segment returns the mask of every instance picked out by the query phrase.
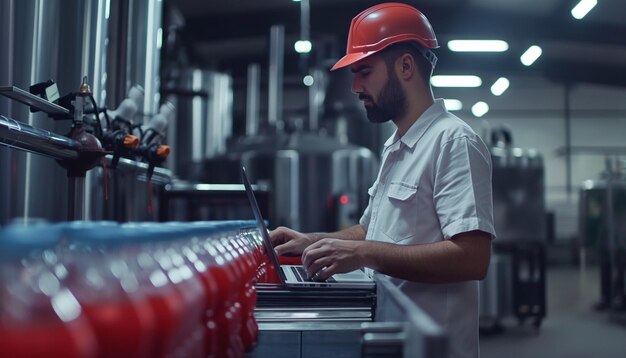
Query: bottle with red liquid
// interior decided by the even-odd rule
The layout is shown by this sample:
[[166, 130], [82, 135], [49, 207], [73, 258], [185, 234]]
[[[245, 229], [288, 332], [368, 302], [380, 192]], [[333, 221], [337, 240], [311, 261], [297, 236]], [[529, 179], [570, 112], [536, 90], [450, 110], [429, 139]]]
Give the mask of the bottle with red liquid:
[[0, 357], [45, 357], [96, 358], [98, 346], [90, 325], [85, 318], [81, 307], [72, 292], [59, 281], [42, 258], [47, 253], [53, 253], [58, 237], [58, 230], [49, 225], [37, 225], [33, 227], [12, 226], [0, 231]]
[[[206, 258], [207, 252], [198, 244], [204, 241], [218, 240], [233, 257], [232, 264], [238, 267], [223, 268], [241, 277], [235, 280], [241, 283], [232, 287], [233, 295], [238, 298], [233, 302], [229, 302], [228, 307], [222, 306], [221, 316], [224, 320], [224, 313], [229, 314], [232, 318], [239, 317], [240, 323], [229, 323], [229, 327], [219, 326], [224, 331], [231, 331], [231, 337], [237, 334], [237, 324], [239, 328], [239, 340], [230, 343], [230, 348], [224, 354], [242, 355], [240, 348], [241, 344], [248, 351], [252, 349], [258, 333], [258, 326], [254, 318], [254, 309], [256, 302], [256, 294], [253, 284], [255, 278], [256, 266], [252, 254], [252, 246], [240, 235], [239, 230], [243, 227], [254, 225], [254, 221], [238, 221], [214, 222], [194, 222], [188, 229], [193, 232], [192, 246], [185, 249], [186, 256], [199, 270], [201, 277], [211, 277], [206, 284], [209, 285], [217, 279], [211, 276], [210, 265], [215, 270], [216, 266], [225, 265], [215, 262], [224, 256], [214, 257], [210, 255]], [[207, 316], [215, 320], [217, 306], [211, 310], [207, 310]], [[207, 331], [207, 337], [217, 337], [219, 333], [213, 330], [211, 332]], [[211, 350], [213, 356], [220, 355], [215, 350]], [[207, 327], [215, 326], [209, 319]], [[213, 342], [206, 342], [214, 347], [216, 347]], [[216, 296], [221, 293], [213, 291]], [[222, 285], [217, 289], [223, 289]], [[225, 242], [223, 237], [227, 237]]]
[[86, 317], [92, 326], [99, 344], [98, 356], [102, 358], [124, 357], [143, 358], [151, 357], [151, 350], [155, 342], [155, 322], [154, 313], [149, 306], [145, 295], [141, 292], [136, 274], [130, 268], [126, 262], [119, 257], [121, 228], [117, 225], [104, 225], [100, 223], [76, 222], [67, 224], [64, 230], [70, 249], [63, 251], [60, 257], [68, 269], [69, 273], [64, 281], [74, 293], [78, 301], [82, 306]]
[[173, 301], [178, 300], [183, 308], [182, 319], [174, 337], [175, 345], [173, 355], [192, 358], [204, 356], [204, 334], [203, 323], [204, 317], [205, 291], [200, 278], [194, 274], [194, 269], [186, 261], [177, 248], [178, 243], [189, 239], [189, 235], [184, 230], [170, 225], [151, 223], [146, 223], [139, 225], [135, 225], [134, 229], [153, 242], [148, 253], [164, 273], [174, 289], [170, 294], [174, 295], [168, 298]]
[[212, 262], [200, 259], [199, 254], [203, 254], [203, 250], [200, 245], [201, 239], [206, 235], [207, 231], [214, 230], [214, 225], [203, 221], [203, 224], [193, 223], [171, 223], [165, 224], [182, 232], [188, 239], [175, 241], [175, 248], [182, 256], [185, 261], [194, 271], [194, 276], [198, 277], [203, 286], [205, 294], [205, 300], [203, 310], [204, 349], [205, 357], [220, 357], [220, 344], [219, 330], [216, 320], [216, 314], [217, 310], [220, 306], [220, 290], [224, 288], [218, 286], [218, 281], [209, 270], [210, 266]]
[[255, 284], [264, 273], [265, 267], [262, 266], [263, 259], [259, 254], [263, 252], [258, 250], [262, 242], [250, 234], [258, 232], [255, 221], [233, 221], [228, 223], [233, 228], [227, 231], [227, 235], [222, 235], [220, 239], [221, 244], [233, 255], [233, 260], [240, 268], [240, 270], [243, 274], [241, 281], [243, 285], [238, 295], [242, 310], [241, 319], [242, 317], [240, 336], [247, 352], [252, 350], [258, 336], [258, 325], [254, 316], [254, 311], [256, 304], [256, 289]]
[[240, 313], [240, 303], [237, 302], [238, 273], [234, 266], [230, 265], [227, 257], [217, 249], [218, 243], [215, 238], [221, 235], [218, 228], [214, 233], [207, 237], [202, 236], [194, 247], [194, 251], [200, 261], [202, 261], [208, 268], [205, 275], [217, 283], [218, 290], [215, 299], [216, 304], [214, 314], [214, 318], [216, 326], [217, 345], [213, 351], [216, 357], [239, 357], [243, 356], [244, 348], [239, 335], [241, 323]]
[[177, 356], [176, 352], [182, 351], [183, 344], [178, 339], [183, 335], [186, 317], [185, 306], [180, 294], [174, 284], [170, 280], [167, 274], [150, 253], [149, 243], [145, 241], [145, 235], [138, 231], [126, 229], [123, 237], [129, 241], [119, 256], [125, 261], [136, 275], [141, 292], [145, 295], [146, 305], [153, 311], [155, 322], [155, 340], [150, 353], [150, 357], [161, 358]]
[[240, 336], [246, 350], [251, 350], [256, 339], [257, 332], [255, 330], [256, 325], [253, 314], [256, 303], [255, 289], [253, 285], [254, 271], [254, 265], [250, 258], [245, 251], [238, 231], [227, 234], [227, 236], [222, 236], [220, 240], [222, 244], [233, 256], [233, 264], [237, 265], [242, 274], [240, 280], [241, 285], [239, 286], [238, 301], [241, 305], [241, 321]]

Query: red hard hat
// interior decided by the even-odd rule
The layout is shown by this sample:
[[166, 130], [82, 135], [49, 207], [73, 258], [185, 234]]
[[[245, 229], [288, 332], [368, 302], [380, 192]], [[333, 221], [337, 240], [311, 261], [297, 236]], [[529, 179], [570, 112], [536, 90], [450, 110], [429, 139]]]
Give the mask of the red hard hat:
[[430, 49], [439, 47], [433, 30], [428, 20], [420, 11], [409, 5], [401, 3], [383, 3], [368, 8], [353, 18], [348, 35], [347, 54], [334, 65], [331, 70], [335, 70], [352, 64], [385, 48], [391, 44], [406, 41], [415, 41], [425, 48]]

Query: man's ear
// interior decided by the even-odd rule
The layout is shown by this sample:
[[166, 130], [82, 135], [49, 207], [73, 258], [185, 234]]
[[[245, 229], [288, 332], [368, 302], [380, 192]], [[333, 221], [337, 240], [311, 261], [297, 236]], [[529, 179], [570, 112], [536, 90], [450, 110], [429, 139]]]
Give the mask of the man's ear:
[[413, 77], [416, 71], [416, 64], [413, 58], [410, 54], [406, 53], [399, 57], [399, 70], [398, 77], [404, 79], [409, 79]]

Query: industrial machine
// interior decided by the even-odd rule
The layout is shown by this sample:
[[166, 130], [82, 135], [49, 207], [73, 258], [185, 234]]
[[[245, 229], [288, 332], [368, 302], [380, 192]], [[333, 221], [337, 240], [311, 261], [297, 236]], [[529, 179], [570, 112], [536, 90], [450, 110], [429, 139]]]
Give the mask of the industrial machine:
[[367, 204], [367, 190], [375, 178], [378, 161], [370, 150], [351, 145], [343, 145], [334, 139], [309, 133], [296, 133], [288, 135], [271, 135], [241, 138], [230, 147], [227, 155], [207, 160], [195, 166], [193, 178], [202, 182], [238, 182], [236, 174], [241, 163], [247, 167], [254, 182], [267, 184], [271, 187], [272, 206], [270, 214], [270, 221], [273, 226], [284, 225], [302, 231], [336, 230], [356, 224]]
[[625, 285], [626, 269], [626, 182], [624, 174], [624, 162], [615, 155], [605, 155], [606, 166], [599, 180], [586, 180], [580, 190], [579, 213], [579, 229], [581, 234], [582, 246], [589, 249], [591, 256], [597, 258], [600, 268], [600, 297], [595, 307], [601, 310], [610, 310], [623, 319], [623, 312], [626, 307], [626, 289]]
[[[169, 97], [173, 99], [178, 109], [176, 127], [170, 126], [169, 141], [180, 150], [174, 156], [173, 166], [180, 178], [192, 183], [240, 184], [240, 165], [248, 167], [252, 183], [267, 187], [270, 193], [269, 221], [271, 226], [285, 225], [301, 231], [337, 230], [356, 224], [367, 204], [367, 190], [374, 180], [378, 169], [377, 155], [369, 149], [349, 143], [331, 131], [322, 131], [319, 124], [326, 86], [314, 85], [309, 90], [309, 113], [304, 123], [298, 126], [289, 124], [289, 120], [283, 118], [282, 52], [284, 48], [284, 28], [275, 25], [270, 32], [270, 62], [268, 80], [268, 113], [264, 120], [259, 112], [260, 90], [260, 67], [251, 63], [248, 73], [245, 134], [233, 133], [233, 91], [232, 78], [227, 74], [195, 68], [171, 69], [165, 90]], [[325, 83], [319, 74], [317, 83]], [[341, 90], [349, 93], [349, 85]], [[175, 183], [171, 188], [176, 191]]]
[[[157, 128], [150, 128], [159, 116], [168, 117], [158, 106], [158, 33], [161, 22], [162, 2], [158, 0], [117, 2], [67, 0], [62, 2], [12, 1], [2, 2], [0, 15], [5, 26], [0, 38], [0, 49], [7, 55], [1, 58], [0, 86], [4, 86], [2, 93], [12, 99], [0, 98], [0, 113], [3, 117], [3, 133], [16, 135], [2, 143], [41, 154], [57, 145], [70, 145], [52, 157], [75, 164], [79, 152], [82, 160], [92, 154], [94, 170], [68, 171], [48, 158], [0, 147], [0, 166], [4, 175], [0, 176], [1, 196], [5, 199], [0, 207], [0, 224], [19, 219], [26, 221], [36, 218], [58, 221], [70, 218], [121, 220], [156, 220], [160, 190], [174, 177], [170, 171], [158, 168], [169, 153]], [[72, 148], [82, 139], [95, 137], [102, 149], [93, 149], [88, 156], [85, 144]], [[74, 96], [84, 75], [88, 77], [89, 95]], [[40, 148], [32, 147], [34, 137], [15, 132], [18, 128], [31, 134], [39, 134]], [[140, 101], [132, 94], [141, 91]], [[28, 106], [17, 103], [15, 99], [27, 102]], [[139, 134], [143, 130], [149, 133], [145, 136]]]
[[546, 313], [546, 256], [545, 249], [547, 232], [544, 187], [544, 168], [542, 156], [534, 150], [513, 147], [511, 132], [506, 128], [492, 128], [490, 135], [491, 149], [494, 216], [494, 221], [497, 237], [493, 244], [493, 253], [487, 276], [481, 283], [481, 327], [488, 331], [498, 330], [502, 319], [512, 315], [520, 322], [531, 321], [535, 327], [539, 328]]

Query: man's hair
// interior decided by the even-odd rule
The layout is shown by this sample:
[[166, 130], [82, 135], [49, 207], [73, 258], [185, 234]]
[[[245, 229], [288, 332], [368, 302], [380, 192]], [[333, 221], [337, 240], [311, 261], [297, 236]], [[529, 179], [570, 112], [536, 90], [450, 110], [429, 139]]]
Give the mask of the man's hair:
[[430, 82], [430, 78], [433, 70], [431, 63], [424, 57], [420, 51], [416, 48], [417, 44], [412, 44], [408, 42], [401, 42], [390, 45], [379, 53], [381, 55], [387, 66], [388, 71], [392, 71], [396, 60], [401, 56], [407, 53], [413, 57], [425, 85], [428, 86]]

